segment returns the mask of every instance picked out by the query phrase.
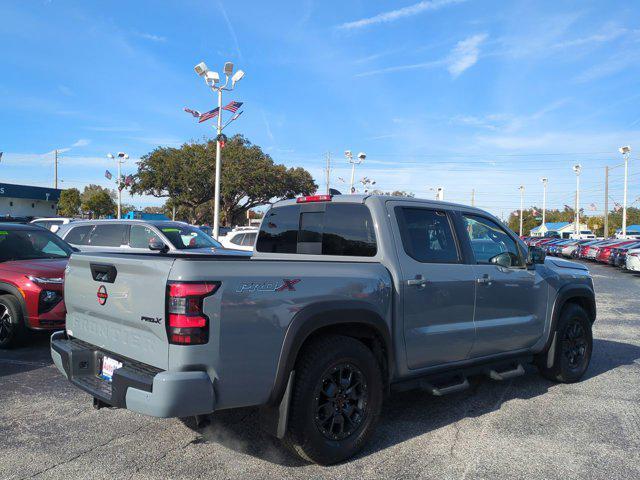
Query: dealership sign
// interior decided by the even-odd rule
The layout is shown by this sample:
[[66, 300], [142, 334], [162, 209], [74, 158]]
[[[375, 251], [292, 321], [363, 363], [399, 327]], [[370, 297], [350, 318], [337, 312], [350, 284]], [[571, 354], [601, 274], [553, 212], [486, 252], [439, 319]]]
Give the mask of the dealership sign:
[[23, 185], [0, 183], [0, 197], [16, 198], [34, 200], [41, 200], [53, 202], [58, 202], [60, 197], [61, 190], [57, 189], [40, 187]]

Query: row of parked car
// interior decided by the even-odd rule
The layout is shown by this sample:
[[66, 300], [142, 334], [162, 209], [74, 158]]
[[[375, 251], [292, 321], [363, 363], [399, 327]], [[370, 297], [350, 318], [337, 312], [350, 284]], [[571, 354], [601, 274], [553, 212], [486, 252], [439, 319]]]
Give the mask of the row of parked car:
[[578, 259], [589, 260], [611, 265], [635, 272], [640, 272], [640, 239], [635, 238], [621, 239], [602, 238], [577, 240], [573, 239], [561, 239], [542, 237], [528, 237], [523, 239], [528, 245], [542, 248], [547, 255]]

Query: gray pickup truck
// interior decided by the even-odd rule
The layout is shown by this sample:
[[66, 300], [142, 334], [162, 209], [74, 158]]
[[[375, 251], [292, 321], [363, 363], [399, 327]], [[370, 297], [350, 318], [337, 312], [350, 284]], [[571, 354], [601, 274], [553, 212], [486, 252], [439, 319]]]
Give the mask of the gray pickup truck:
[[596, 316], [593, 282], [587, 269], [580, 264], [545, 257], [539, 249], [530, 249], [498, 220], [482, 210], [449, 203], [390, 196], [319, 195], [278, 202], [268, 211], [262, 223], [253, 257], [175, 254], [73, 253], [65, 277], [66, 331], [54, 334], [50, 345], [54, 363], [67, 379], [94, 397], [94, 406], [119, 407], [158, 417], [202, 416], [225, 409], [259, 405], [264, 426], [307, 460], [323, 464], [339, 462], [358, 452], [372, 435], [386, 393], [418, 387], [438, 396], [468, 388], [470, 375], [485, 375], [498, 381], [524, 374], [523, 364], [533, 363], [545, 377], [561, 382], [577, 382], [587, 370], [592, 351], [592, 325]]

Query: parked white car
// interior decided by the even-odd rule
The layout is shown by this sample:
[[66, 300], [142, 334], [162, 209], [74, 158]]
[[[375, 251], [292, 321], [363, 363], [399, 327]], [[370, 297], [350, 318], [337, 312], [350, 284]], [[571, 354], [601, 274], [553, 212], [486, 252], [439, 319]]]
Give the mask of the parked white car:
[[70, 223], [75, 220], [73, 218], [57, 217], [50, 218], [37, 218], [29, 223], [40, 226], [49, 229], [51, 232], [56, 233], [62, 225], [65, 225]]
[[582, 230], [578, 233], [574, 233], [569, 235], [570, 240], [571, 239], [581, 240], [590, 239], [594, 239], [597, 237], [596, 236], [592, 231], [588, 230]]
[[225, 248], [249, 251], [253, 251], [258, 232], [258, 228], [252, 227], [240, 227], [230, 232], [225, 236], [219, 238], [219, 240]]
[[625, 268], [628, 270], [633, 271], [640, 272], [640, 248], [636, 249], [632, 249], [627, 252]]

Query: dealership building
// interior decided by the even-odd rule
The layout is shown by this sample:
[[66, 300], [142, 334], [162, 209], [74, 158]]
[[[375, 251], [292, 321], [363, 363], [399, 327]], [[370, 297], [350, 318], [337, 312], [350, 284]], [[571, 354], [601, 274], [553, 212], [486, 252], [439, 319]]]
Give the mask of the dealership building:
[[4, 183], [0, 183], [0, 217], [49, 217], [56, 216], [57, 212], [57, 205], [60, 198], [61, 190], [57, 189]]

